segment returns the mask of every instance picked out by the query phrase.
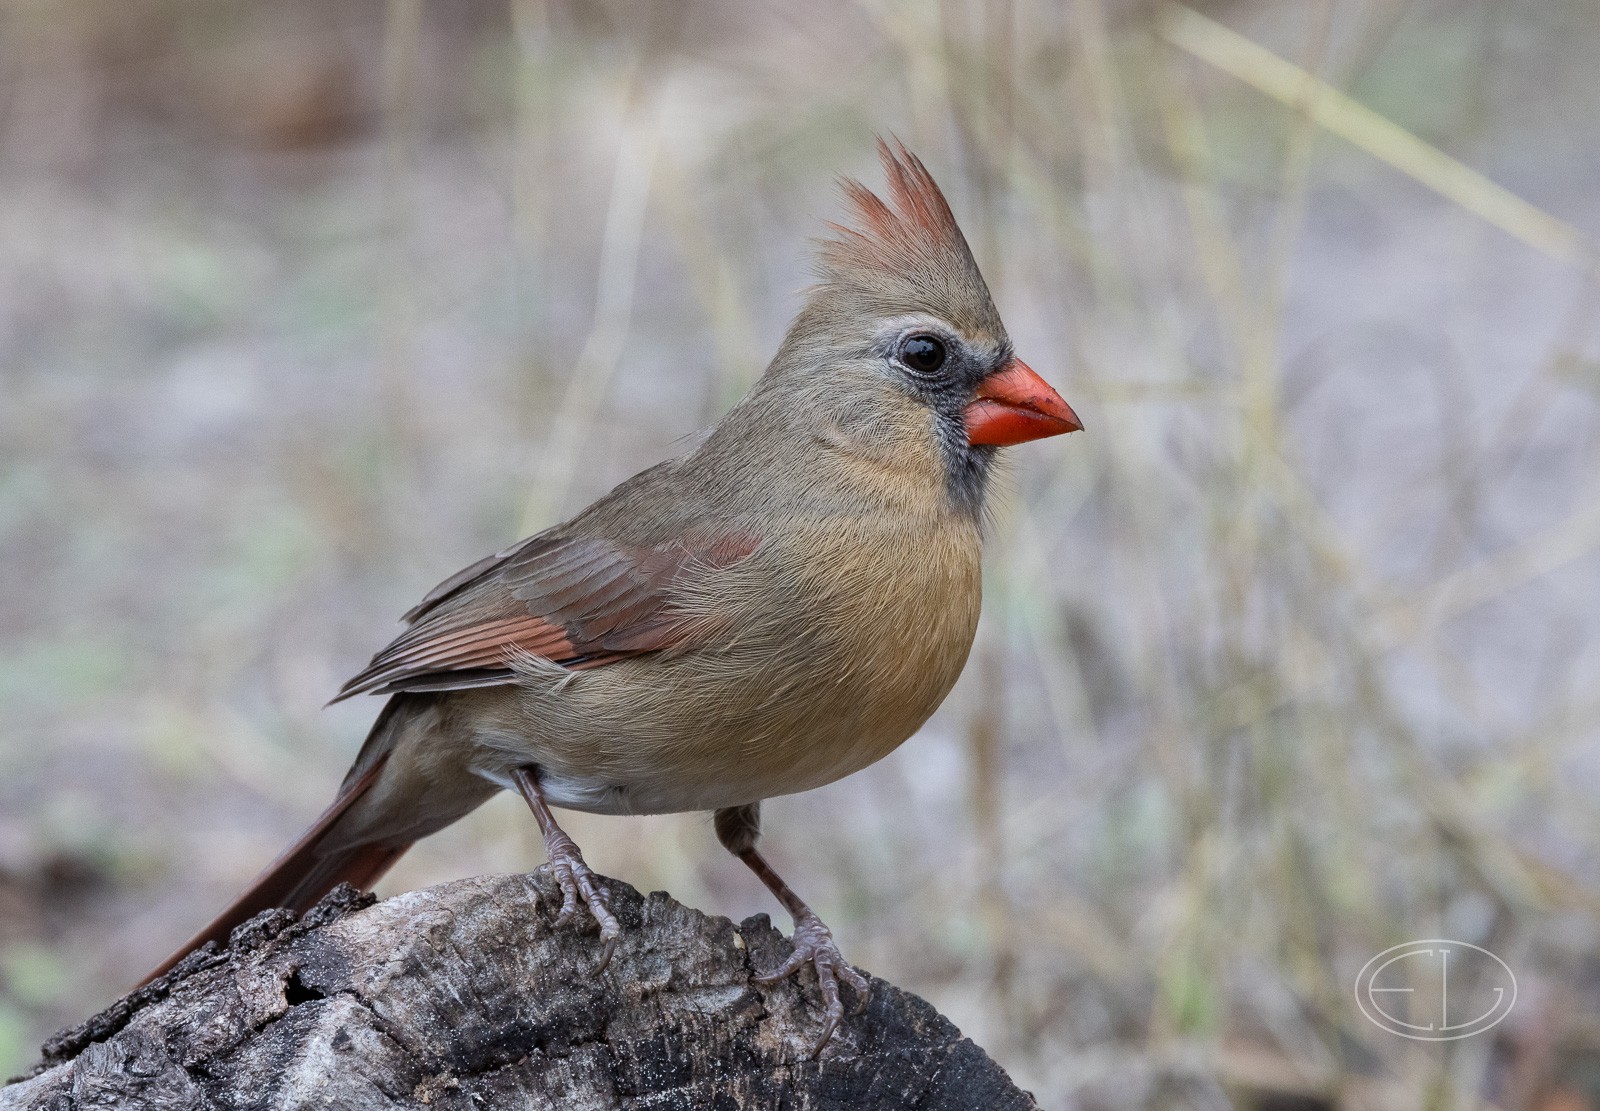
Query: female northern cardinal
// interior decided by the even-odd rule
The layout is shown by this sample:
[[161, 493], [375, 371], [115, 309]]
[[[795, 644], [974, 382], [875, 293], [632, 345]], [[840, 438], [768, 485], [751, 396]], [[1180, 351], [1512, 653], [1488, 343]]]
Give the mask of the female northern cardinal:
[[602, 886], [550, 812], [553, 806], [617, 815], [714, 810], [717, 837], [758, 875], [794, 918], [794, 953], [767, 982], [813, 964], [827, 1008], [822, 1046], [842, 1017], [839, 977], [865, 998], [866, 981], [843, 960], [829, 930], [757, 852], [760, 800], [825, 785], [881, 759], [916, 731], [946, 696], [966, 661], [980, 610], [980, 521], [997, 448], [1082, 428], [1072, 409], [1014, 353], [984, 282], [945, 199], [921, 162], [901, 145], [879, 144], [892, 205], [850, 180], [843, 183], [856, 223], [821, 246], [820, 278], [763, 377], [693, 453], [641, 472], [570, 520], [466, 568], [437, 587], [404, 618], [410, 627], [340, 691], [390, 695], [332, 806], [179, 956], [271, 906], [305, 911], [341, 880], [367, 889], [417, 840], [462, 817], [501, 788], [519, 790], [533, 810], [565, 898], [558, 921], [569, 921], [582, 901], [599, 924], [606, 966], [621, 930]]

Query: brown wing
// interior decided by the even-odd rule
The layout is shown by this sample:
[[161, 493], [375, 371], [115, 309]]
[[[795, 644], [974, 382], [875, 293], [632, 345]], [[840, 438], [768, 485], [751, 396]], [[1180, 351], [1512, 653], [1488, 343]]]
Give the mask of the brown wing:
[[363, 692], [438, 691], [508, 683], [515, 678], [509, 662], [516, 653], [529, 653], [572, 668], [596, 667], [629, 656], [685, 646], [715, 631], [715, 617], [678, 607], [675, 589], [689, 571], [724, 568], [748, 556], [760, 542], [754, 535], [740, 534], [692, 534], [654, 547], [638, 547], [590, 536], [540, 535], [471, 567], [438, 586], [408, 617], [413, 626], [372, 659], [368, 667], [344, 685], [335, 701]]

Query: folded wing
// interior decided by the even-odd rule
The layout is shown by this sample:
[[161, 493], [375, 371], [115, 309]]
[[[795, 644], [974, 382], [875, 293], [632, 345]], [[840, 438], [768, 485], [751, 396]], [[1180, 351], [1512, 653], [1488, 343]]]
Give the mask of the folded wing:
[[724, 569], [751, 555], [760, 540], [746, 533], [692, 534], [647, 548], [591, 536], [538, 535], [445, 581], [406, 617], [412, 626], [372, 659], [368, 667], [344, 685], [335, 701], [363, 692], [439, 691], [513, 682], [512, 659], [524, 652], [571, 668], [590, 668], [644, 653], [689, 647], [715, 634], [724, 624], [702, 604], [687, 605], [681, 588], [693, 576]]

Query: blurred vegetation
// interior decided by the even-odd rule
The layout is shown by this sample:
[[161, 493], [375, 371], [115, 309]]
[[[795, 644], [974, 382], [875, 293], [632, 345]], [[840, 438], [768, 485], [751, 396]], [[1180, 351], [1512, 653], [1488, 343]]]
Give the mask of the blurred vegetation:
[[[1092, 0], [830, 0], [803, 7], [712, 2], [235, 0], [6, 0], [0, 22], [0, 1071], [26, 1067], [41, 1036], [111, 1000], [227, 900], [328, 801], [376, 705], [320, 706], [394, 631], [393, 618], [455, 568], [577, 508], [713, 420], [761, 372], [807, 279], [804, 240], [837, 214], [835, 173], [876, 181], [871, 134], [895, 132], [922, 154], [952, 196], [1020, 350], [1085, 416], [1086, 433], [1016, 451], [1016, 493], [994, 527], [985, 621], [969, 672], [933, 724], [892, 758], [840, 785], [768, 805], [770, 852], [860, 964], [933, 1000], [1051, 1107], [1600, 1107], [1600, 488], [1600, 346], [1592, 237], [1600, 233], [1599, 18], [1587, 0], [1241, 0], [1189, 8]], [[1517, 1009], [1494, 1033], [1450, 1043], [1410, 1043], [1367, 1024], [1352, 1004], [1356, 971], [1390, 944], [1453, 937], [1498, 952], [1518, 975]], [[775, 906], [715, 843], [703, 815], [611, 820], [578, 815], [569, 826], [598, 868], [736, 917]], [[504, 797], [411, 853], [381, 891], [539, 862], [533, 823]]]

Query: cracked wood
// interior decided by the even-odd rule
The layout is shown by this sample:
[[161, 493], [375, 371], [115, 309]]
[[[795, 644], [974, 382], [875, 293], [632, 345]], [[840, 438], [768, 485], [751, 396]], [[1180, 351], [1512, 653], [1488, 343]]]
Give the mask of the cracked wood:
[[623, 933], [612, 967], [598, 978], [590, 974], [599, 951], [593, 929], [553, 928], [561, 893], [543, 868], [533, 874], [473, 878], [380, 902], [342, 888], [299, 921], [285, 911], [265, 912], [236, 932], [228, 950], [193, 954], [166, 976], [49, 1043], [36, 1075], [0, 1089], [0, 1111], [70, 1111], [74, 1109], [414, 1108], [717, 1109], [1031, 1109], [1037, 1106], [976, 1046], [922, 1000], [877, 980], [866, 1012], [848, 1017], [839, 1035], [816, 1062], [805, 1059], [821, 1020], [814, 977], [764, 987], [752, 981], [752, 967], [775, 966], [789, 947], [762, 915], [736, 925], [610, 880]]

